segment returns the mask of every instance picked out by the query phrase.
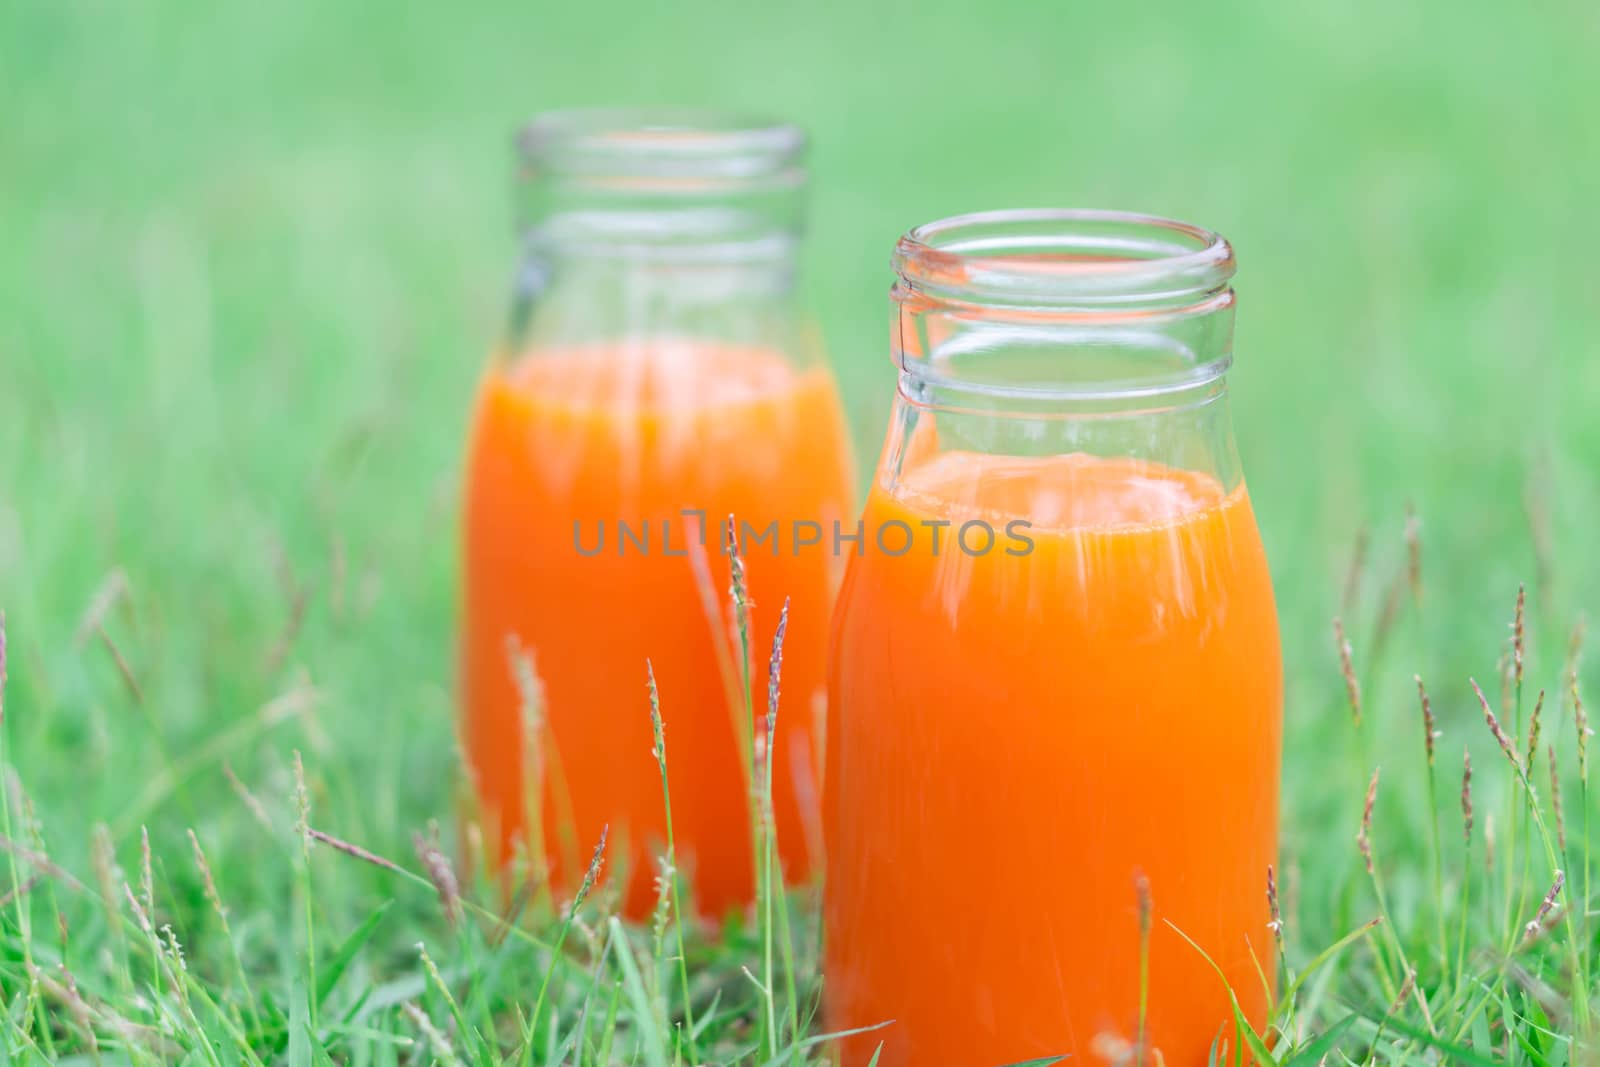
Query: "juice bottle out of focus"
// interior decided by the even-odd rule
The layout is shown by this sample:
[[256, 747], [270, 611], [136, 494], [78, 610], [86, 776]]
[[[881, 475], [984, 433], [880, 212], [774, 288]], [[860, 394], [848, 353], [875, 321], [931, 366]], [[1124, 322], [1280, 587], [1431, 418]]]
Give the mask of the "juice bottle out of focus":
[[[510, 334], [490, 361], [479, 392], [465, 475], [462, 736], [483, 818], [500, 861], [542, 854], [556, 885], [570, 893], [606, 827], [608, 873], [622, 872], [625, 909], [636, 916], [649, 909], [667, 828], [647, 694], [646, 658], [652, 663], [665, 721], [677, 860], [704, 914], [717, 914], [753, 895], [745, 712], [726, 609], [729, 574], [722, 530], [731, 513], [744, 533], [753, 616], [752, 650], [768, 647], [785, 597], [791, 604], [773, 777], [780, 846], [787, 875], [801, 878], [820, 861], [820, 730], [827, 628], [837, 576], [826, 554], [749, 544], [776, 523], [786, 538], [794, 522], [830, 522], [854, 508], [847, 437], [833, 381], [796, 309], [795, 280], [803, 185], [803, 136], [793, 127], [752, 125], [700, 114], [571, 112], [536, 119], [523, 135], [524, 189], [531, 209]], [[766, 693], [765, 655], [757, 651], [751, 685]], [[519, 673], [524, 653], [538, 678]]]
[[[1180, 930], [1220, 965], [1253, 1023], [1263, 1023], [1266, 995], [1258, 970], [1273, 973], [1265, 879], [1276, 845], [1281, 711], [1279, 642], [1269, 574], [1232, 441], [1224, 379], [1231, 357], [1234, 256], [1221, 237], [1185, 225], [1139, 216], [1081, 212], [1002, 212], [948, 220], [915, 229], [897, 245], [893, 348], [900, 375], [886, 442], [865, 511], [866, 551], [851, 559], [833, 621], [827, 740], [826, 1016], [831, 1031], [894, 1022], [841, 1044], [844, 1067], [866, 1064], [881, 1040], [883, 1067], [916, 1064], [974, 1067], [1063, 1055], [1093, 1063], [1099, 1035], [1125, 1041], [1139, 1063], [1201, 1065], [1219, 1034], [1238, 1048], [1225, 988]], [[1141, 924], [1148, 928], [1149, 1002], [1140, 1016]]]

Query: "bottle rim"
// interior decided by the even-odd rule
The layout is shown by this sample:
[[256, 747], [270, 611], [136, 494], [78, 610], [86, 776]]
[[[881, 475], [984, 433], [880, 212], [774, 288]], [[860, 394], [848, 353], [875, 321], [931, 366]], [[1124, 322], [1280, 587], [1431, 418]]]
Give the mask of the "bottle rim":
[[[1014, 413], [1038, 416], [1115, 412], [1131, 404], [1153, 402], [1167, 408], [1206, 402], [1219, 392], [1230, 365], [1235, 258], [1230, 244], [1214, 231], [1158, 216], [1120, 211], [1048, 208], [988, 211], [950, 217], [912, 228], [896, 244], [891, 262], [898, 276], [891, 295], [898, 309], [892, 352], [900, 371], [900, 395], [919, 405], [950, 409], [1005, 405]], [[1071, 358], [1029, 364], [1025, 371], [991, 361], [997, 351], [1058, 348], [1065, 353], [1126, 352], [1125, 365]]]
[[1156, 215], [1104, 210], [1043, 208], [988, 211], [948, 217], [912, 228], [897, 242], [891, 262], [900, 280], [894, 296], [902, 301], [918, 299], [999, 309], [1053, 312], [1125, 310], [1139, 312], [1185, 309], [1226, 293], [1237, 266], [1231, 246], [1219, 233]]
[[791, 123], [712, 109], [654, 107], [650, 108], [580, 108], [548, 111], [535, 116], [518, 131], [517, 144], [523, 167], [530, 175], [594, 184], [617, 184], [652, 193], [703, 194], [714, 190], [788, 187], [804, 183], [807, 137], [802, 129]]

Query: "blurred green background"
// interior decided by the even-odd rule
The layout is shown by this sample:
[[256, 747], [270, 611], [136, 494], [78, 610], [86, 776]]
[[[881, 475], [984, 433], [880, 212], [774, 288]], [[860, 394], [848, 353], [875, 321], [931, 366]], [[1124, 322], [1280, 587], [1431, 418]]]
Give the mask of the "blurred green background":
[[[1430, 611], [1409, 651], [1438, 665], [1447, 721], [1465, 722], [1465, 674], [1491, 675], [1518, 580], [1537, 581], [1543, 620], [1562, 627], [1600, 590], [1600, 444], [1596, 250], [1600, 248], [1600, 7], [1573, 0], [1518, 6], [1432, 2], [1125, 4], [1052, 3], [202, 4], [11, 0], [0, 9], [0, 605], [10, 614], [12, 753], [67, 855], [82, 854], [90, 821], [107, 819], [121, 842], [145, 820], [170, 839], [189, 822], [243, 835], [217, 767], [226, 758], [250, 781], [281, 775], [292, 746], [323, 766], [348, 838], [392, 845], [426, 816], [449, 812], [455, 511], [462, 441], [474, 379], [502, 320], [514, 258], [512, 129], [535, 109], [595, 103], [721, 105], [796, 119], [814, 135], [809, 288], [846, 393], [864, 465], [875, 455], [893, 379], [886, 355], [888, 253], [899, 232], [940, 215], [998, 206], [1093, 205], [1168, 214], [1218, 229], [1236, 243], [1241, 298], [1234, 393], [1240, 447], [1275, 570], [1288, 657], [1290, 837], [1332, 811], [1352, 833], [1360, 797], [1317, 786], [1342, 695], [1328, 630], [1357, 528], [1371, 526], [1375, 575], [1398, 566], [1405, 502], [1422, 516]], [[82, 621], [108, 576], [121, 572], [129, 592], [105, 619], [139, 693]], [[285, 725], [255, 709], [303, 682], [317, 689], [316, 710]], [[1409, 660], [1372, 699], [1408, 711]]]

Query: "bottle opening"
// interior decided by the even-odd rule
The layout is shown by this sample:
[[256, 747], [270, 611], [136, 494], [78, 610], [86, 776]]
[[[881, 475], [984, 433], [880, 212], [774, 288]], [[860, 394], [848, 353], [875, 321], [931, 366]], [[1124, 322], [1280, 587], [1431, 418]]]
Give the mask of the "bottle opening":
[[892, 261], [907, 294], [1000, 307], [1104, 310], [1108, 305], [1151, 310], [1183, 306], [1225, 291], [1236, 269], [1232, 248], [1219, 234], [1185, 223], [1142, 214], [1074, 209], [1034, 209], [975, 213], [937, 221], [914, 228], [898, 242]]
[[579, 109], [544, 113], [525, 126], [518, 137], [522, 161], [530, 177], [553, 177], [580, 184], [611, 185], [643, 192], [690, 195], [756, 188], [782, 188], [803, 185], [806, 136], [797, 126], [725, 113], [687, 109]]
[[898, 242], [892, 261], [898, 276], [892, 295], [898, 309], [893, 344], [904, 396], [917, 403], [979, 405], [986, 399], [1008, 398], [1033, 414], [1074, 410], [1067, 401], [1121, 401], [1141, 397], [1179, 403], [1214, 395], [1231, 362], [1234, 256], [1228, 242], [1209, 230], [1153, 216], [1089, 210], [1014, 210], [958, 216], [914, 228]]
[[634, 261], [665, 260], [675, 263], [783, 262], [792, 252], [802, 215], [807, 140], [797, 126], [717, 112], [680, 109], [582, 109], [544, 113], [525, 126], [519, 136], [525, 227], [544, 248], [561, 252]]

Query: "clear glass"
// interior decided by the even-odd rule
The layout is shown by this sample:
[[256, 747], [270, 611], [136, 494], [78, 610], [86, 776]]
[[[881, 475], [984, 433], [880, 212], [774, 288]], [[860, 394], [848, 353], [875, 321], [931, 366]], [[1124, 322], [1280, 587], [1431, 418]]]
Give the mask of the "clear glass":
[[[1262, 1021], [1266, 995], [1250, 952], [1269, 953], [1264, 877], [1276, 849], [1282, 676], [1275, 610], [1266, 564], [1232, 438], [1225, 385], [1234, 334], [1233, 251], [1219, 236], [1181, 223], [1134, 215], [1076, 211], [1012, 211], [954, 218], [912, 230], [896, 247], [891, 346], [900, 382], [864, 520], [866, 550], [851, 558], [834, 616], [829, 684], [825, 999], [830, 1030], [894, 1023], [840, 1045], [844, 1065], [866, 1064], [882, 1040], [882, 1064], [999, 1064], [1055, 1055], [1088, 1061], [1098, 1035], [1124, 1040], [1142, 1063], [1201, 1064], [1219, 1032], [1236, 1044], [1227, 997], [1205, 961], [1167, 923], [1194, 939], [1223, 969], [1251, 1020]], [[1140, 1016], [1141, 928], [1148, 931], [1149, 1003]]]
[[[748, 730], [733, 644], [722, 610], [729, 579], [719, 531], [731, 513], [748, 529], [845, 514], [853, 505], [850, 458], [835, 386], [795, 297], [804, 187], [804, 138], [796, 128], [696, 113], [585, 111], [541, 116], [521, 136], [525, 245], [509, 327], [483, 378], [469, 447], [464, 522], [462, 734], [481, 809], [506, 862], [520, 849], [548, 864], [558, 885], [573, 887], [604, 827], [610, 827], [606, 863], [631, 915], [648, 913], [667, 828], [646, 696], [646, 660], [653, 664], [669, 739], [676, 855], [702, 911], [714, 915], [751, 897]], [[786, 596], [792, 610], [783, 675], [786, 708], [777, 739], [775, 805], [787, 873], [802, 878], [820, 857], [820, 760], [810, 707], [823, 699], [826, 629], [837, 577], [825, 555], [756, 552], [748, 564], [756, 650], [767, 647]], [[532, 659], [543, 693], [535, 712], [514, 670], [522, 650]], [[749, 684], [765, 693], [766, 671], [759, 663]]]

